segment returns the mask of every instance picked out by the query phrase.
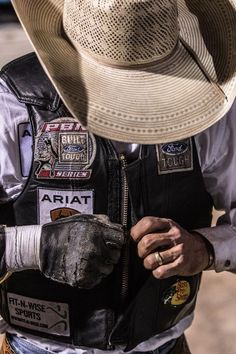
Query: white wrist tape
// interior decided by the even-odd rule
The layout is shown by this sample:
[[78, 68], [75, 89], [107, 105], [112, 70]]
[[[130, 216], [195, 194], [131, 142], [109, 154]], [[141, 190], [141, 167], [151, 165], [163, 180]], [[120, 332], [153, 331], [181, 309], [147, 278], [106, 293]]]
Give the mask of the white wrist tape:
[[40, 246], [41, 230], [42, 226], [38, 225], [34, 225], [30, 226], [24, 226], [8, 227], [5, 229], [6, 241], [6, 262], [7, 270], [12, 272], [21, 271], [25, 269], [38, 269], [40, 260]]

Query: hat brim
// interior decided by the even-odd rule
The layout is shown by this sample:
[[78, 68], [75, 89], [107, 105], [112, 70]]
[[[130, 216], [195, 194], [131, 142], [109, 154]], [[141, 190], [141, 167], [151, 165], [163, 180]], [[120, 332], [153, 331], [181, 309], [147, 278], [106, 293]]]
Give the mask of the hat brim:
[[[168, 59], [145, 68], [130, 69], [116, 68], [99, 63], [86, 54], [75, 49], [63, 32], [63, 0], [14, 0], [13, 5], [33, 45], [44, 68], [67, 107], [76, 118], [93, 133], [103, 137], [119, 141], [149, 144], [173, 141], [192, 136], [202, 131], [220, 119], [229, 109], [234, 99], [236, 86], [235, 71], [231, 69], [230, 77], [221, 83], [221, 88], [225, 93], [227, 100], [217, 85], [209, 81], [193, 57], [180, 42], [174, 52]], [[200, 48], [204, 64], [212, 68], [211, 75], [215, 75], [213, 61], [200, 35], [196, 30], [196, 20], [189, 21], [191, 15], [186, 6], [185, 0], [180, 0], [179, 5], [181, 24], [184, 28], [184, 17], [187, 22], [186, 27], [192, 34], [192, 38], [196, 37], [195, 41]], [[230, 30], [225, 24], [225, 38]]]

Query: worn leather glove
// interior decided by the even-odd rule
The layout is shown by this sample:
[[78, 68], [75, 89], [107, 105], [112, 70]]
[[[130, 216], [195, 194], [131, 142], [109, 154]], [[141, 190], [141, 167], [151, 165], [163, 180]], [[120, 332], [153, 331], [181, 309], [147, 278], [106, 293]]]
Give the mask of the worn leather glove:
[[6, 266], [8, 271], [19, 271], [27, 269], [40, 269], [45, 276], [55, 281], [85, 289], [89, 289], [98, 284], [106, 276], [112, 272], [114, 264], [118, 262], [122, 246], [124, 242], [124, 233], [121, 225], [110, 222], [107, 216], [101, 215], [85, 215], [81, 214], [65, 218], [43, 225], [17, 227], [5, 229], [6, 245]]

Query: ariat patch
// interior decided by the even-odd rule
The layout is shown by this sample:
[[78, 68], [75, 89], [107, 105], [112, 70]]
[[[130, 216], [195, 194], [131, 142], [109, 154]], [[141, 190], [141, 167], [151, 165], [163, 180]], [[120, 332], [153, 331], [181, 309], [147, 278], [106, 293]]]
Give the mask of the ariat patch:
[[184, 280], [180, 280], [175, 283], [168, 289], [165, 292], [162, 300], [165, 305], [176, 306], [183, 305], [188, 299], [190, 295], [191, 291], [189, 282], [188, 282]]
[[19, 147], [20, 153], [20, 157], [21, 175], [24, 177], [28, 177], [31, 166], [32, 158], [32, 141], [33, 143], [32, 135], [32, 131], [31, 124], [28, 122], [24, 123], [20, 123], [18, 126]]
[[88, 168], [92, 165], [95, 158], [96, 152], [96, 142], [94, 136], [85, 129], [78, 121], [71, 118], [59, 118], [48, 123], [44, 123], [37, 134], [35, 148], [34, 161], [38, 163], [35, 173], [37, 179], [78, 179], [82, 180], [91, 178], [92, 170]]
[[65, 336], [70, 336], [69, 312], [69, 308], [68, 304], [64, 303], [53, 302], [40, 300], [39, 299], [31, 298], [11, 293], [8, 293], [7, 296], [8, 305], [10, 321], [11, 325], [15, 325], [32, 330], [46, 333], [51, 334]]
[[157, 157], [158, 174], [166, 174], [176, 172], [180, 172], [193, 170], [193, 160], [192, 147], [192, 143], [191, 139], [184, 139], [184, 140], [156, 145]]
[[82, 213], [85, 214], [93, 214], [94, 196], [94, 192], [91, 190], [60, 190], [41, 188], [37, 189], [38, 194], [37, 198], [38, 212], [38, 223], [43, 224], [63, 218], [69, 216]]

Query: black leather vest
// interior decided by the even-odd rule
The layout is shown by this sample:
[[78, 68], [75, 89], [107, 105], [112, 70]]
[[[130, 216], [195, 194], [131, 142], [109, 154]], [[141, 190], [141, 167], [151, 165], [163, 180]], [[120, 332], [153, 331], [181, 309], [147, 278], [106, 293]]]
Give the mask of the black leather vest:
[[[111, 142], [90, 134], [74, 121], [40, 66], [35, 54], [29, 54], [12, 62], [3, 68], [0, 76], [8, 85], [19, 101], [25, 103], [28, 109], [34, 140], [34, 159], [28, 183], [20, 196], [14, 201], [0, 206], [0, 223], [10, 226], [43, 223], [78, 212], [89, 212], [108, 215], [112, 221], [122, 223], [123, 204], [123, 184], [125, 176], [128, 185], [129, 196], [128, 219], [129, 227], [145, 215], [171, 218], [188, 230], [209, 226], [211, 221], [212, 200], [205, 189], [193, 139], [188, 139], [180, 144], [176, 142], [168, 144], [142, 146], [139, 159], [126, 165], [122, 164]], [[11, 325], [23, 331], [65, 342], [69, 342], [78, 345], [108, 349], [117, 343], [125, 344], [128, 351], [141, 342], [169, 328], [193, 311], [200, 281], [200, 275], [189, 277], [173, 277], [161, 281], [154, 278], [150, 272], [144, 269], [142, 262], [137, 255], [136, 246], [131, 240], [125, 247], [119, 263], [111, 275], [92, 290], [80, 290], [48, 280], [38, 271], [24, 271], [13, 274], [1, 287], [1, 314]]]

